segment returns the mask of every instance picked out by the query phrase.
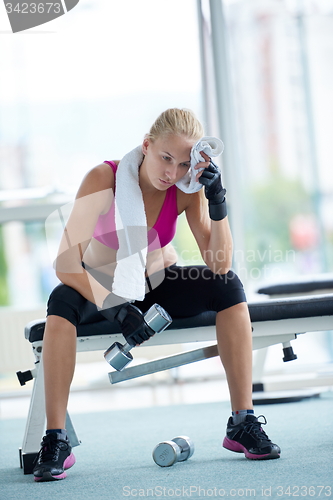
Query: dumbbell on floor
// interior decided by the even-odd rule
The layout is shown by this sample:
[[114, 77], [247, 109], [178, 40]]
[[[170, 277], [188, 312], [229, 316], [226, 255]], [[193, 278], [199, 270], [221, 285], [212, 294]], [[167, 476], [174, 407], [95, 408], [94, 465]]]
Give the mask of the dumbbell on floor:
[[162, 467], [172, 466], [174, 463], [187, 460], [193, 455], [194, 451], [194, 444], [189, 437], [185, 436], [179, 436], [174, 438], [170, 441], [165, 441], [160, 443], [154, 448], [153, 453], [153, 458], [156, 464]]
[[[134, 346], [127, 342], [124, 346], [118, 342], [114, 342], [104, 353], [104, 357], [109, 364], [118, 371], [123, 370], [133, 359], [132, 355], [129, 352]], [[168, 313], [158, 304], [154, 304], [150, 308], [144, 315], [144, 320], [148, 329], [152, 331], [152, 334], [160, 333], [170, 325], [172, 321], [172, 319]]]

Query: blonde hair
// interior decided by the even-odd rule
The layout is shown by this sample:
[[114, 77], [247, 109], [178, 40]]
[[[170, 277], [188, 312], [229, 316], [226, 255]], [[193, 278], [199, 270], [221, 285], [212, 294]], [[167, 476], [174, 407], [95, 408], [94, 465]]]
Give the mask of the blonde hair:
[[204, 130], [202, 124], [191, 110], [187, 109], [170, 108], [160, 114], [152, 126], [149, 133], [144, 136], [153, 142], [159, 138], [168, 135], [183, 135], [191, 139], [198, 140], [204, 136]]

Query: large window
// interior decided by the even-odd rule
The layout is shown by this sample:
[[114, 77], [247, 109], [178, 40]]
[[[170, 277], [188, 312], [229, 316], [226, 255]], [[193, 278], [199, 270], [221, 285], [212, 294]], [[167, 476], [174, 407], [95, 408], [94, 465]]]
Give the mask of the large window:
[[294, 276], [332, 271], [333, 265], [333, 180], [331, 164], [331, 139], [333, 132], [333, 65], [333, 2], [316, 0], [300, 1], [280, 0], [252, 1], [240, 0], [225, 3], [233, 88], [233, 96], [237, 130], [234, 138], [237, 150], [242, 182], [242, 195], [241, 200], [245, 235], [246, 277], [255, 289], [263, 282], [289, 280]]
[[[67, 202], [72, 198], [83, 176], [89, 169], [107, 159], [118, 159], [141, 142], [151, 124], [160, 112], [169, 107], [189, 107], [202, 116], [201, 100], [200, 64], [196, 4], [193, 0], [124, 0], [120, 1], [98, 0], [84, 0], [67, 14], [49, 23], [26, 32], [1, 34], [0, 69], [0, 174], [1, 206], [21, 205], [32, 192], [18, 193], [13, 191], [23, 188], [47, 188], [45, 192], [55, 190], [67, 193]], [[1, 225], [0, 256], [1, 286], [0, 303], [27, 307], [44, 301], [56, 282], [46, 247], [43, 223], [14, 221]], [[8, 30], [3, 9], [0, 29]]]

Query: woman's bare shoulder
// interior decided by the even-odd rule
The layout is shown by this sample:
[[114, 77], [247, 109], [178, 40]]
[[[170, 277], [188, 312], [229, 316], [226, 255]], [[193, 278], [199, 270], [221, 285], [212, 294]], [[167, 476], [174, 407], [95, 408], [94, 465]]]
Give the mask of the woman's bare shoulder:
[[107, 163], [102, 163], [95, 166], [86, 173], [82, 181], [77, 194], [77, 198], [90, 194], [102, 191], [109, 189], [114, 189], [114, 173], [112, 169]]

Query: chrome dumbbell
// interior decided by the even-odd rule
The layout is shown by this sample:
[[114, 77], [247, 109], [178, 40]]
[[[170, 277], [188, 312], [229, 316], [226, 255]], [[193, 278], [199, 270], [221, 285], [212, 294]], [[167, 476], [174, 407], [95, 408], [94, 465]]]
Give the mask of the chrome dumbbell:
[[[128, 343], [123, 345], [118, 342], [114, 342], [104, 353], [105, 360], [114, 368], [118, 371], [123, 370], [133, 359], [133, 358], [129, 351], [135, 346]], [[168, 313], [158, 304], [154, 304], [144, 315], [144, 319], [147, 328], [148, 328], [154, 333], [160, 333], [172, 323], [172, 319]]]
[[194, 451], [194, 444], [189, 437], [185, 436], [179, 436], [169, 441], [165, 441], [158, 444], [154, 449], [152, 455], [155, 462], [158, 466], [165, 467], [172, 466], [174, 463], [187, 460], [193, 455]]

